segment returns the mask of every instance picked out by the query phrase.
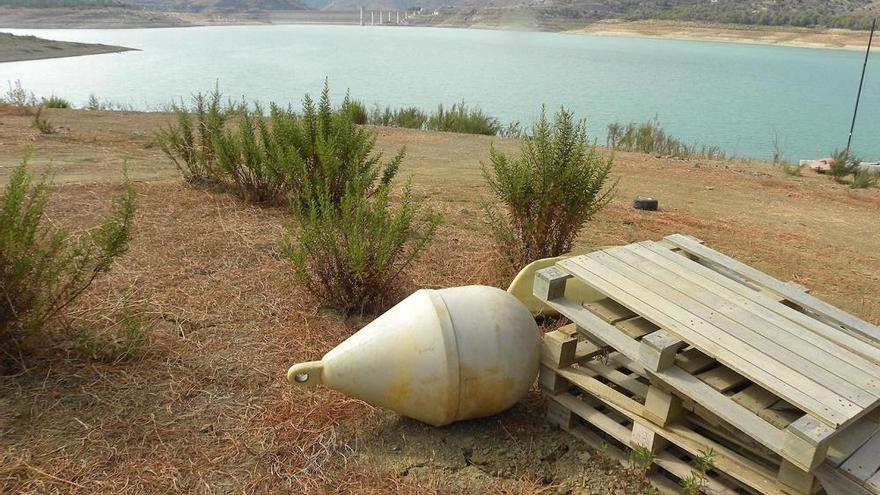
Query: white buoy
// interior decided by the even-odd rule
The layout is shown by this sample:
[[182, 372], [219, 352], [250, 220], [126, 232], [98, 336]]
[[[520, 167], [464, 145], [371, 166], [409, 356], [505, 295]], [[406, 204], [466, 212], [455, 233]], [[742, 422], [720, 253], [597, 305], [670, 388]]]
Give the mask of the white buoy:
[[288, 372], [288, 380], [295, 385], [308, 386], [323, 385], [369, 403], [436, 426], [496, 414], [512, 406], [526, 394], [536, 379], [540, 360], [540, 336], [532, 315], [515, 297], [500, 289], [483, 286], [469, 286], [437, 290], [418, 290], [326, 354], [321, 360], [293, 365]]

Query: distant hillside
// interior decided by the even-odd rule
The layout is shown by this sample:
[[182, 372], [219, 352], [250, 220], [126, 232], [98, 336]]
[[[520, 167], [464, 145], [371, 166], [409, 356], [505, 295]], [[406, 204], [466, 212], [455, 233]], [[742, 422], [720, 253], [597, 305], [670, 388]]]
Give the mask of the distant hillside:
[[125, 2], [118, 0], [0, 0], [0, 6], [34, 8], [51, 8], [104, 7], [122, 7], [126, 6]]
[[130, 4], [150, 9], [161, 10], [189, 11], [200, 12], [249, 12], [273, 10], [299, 10], [305, 8], [298, 0], [124, 0]]
[[609, 19], [635, 20], [656, 19], [761, 25], [775, 25], [808, 27], [812, 26], [868, 29], [872, 15], [880, 15], [880, 0], [305, 0], [310, 7], [322, 9], [353, 9], [362, 4], [367, 8], [400, 8], [421, 7], [428, 10], [441, 10], [438, 22], [451, 18], [462, 19], [485, 19], [511, 17], [531, 18], [541, 26], [551, 27], [556, 24], [580, 24]]
[[129, 7], [142, 8], [150, 10], [200, 11], [239, 11], [296, 10], [306, 8], [297, 0], [0, 0], [0, 6], [31, 8], [86, 8]]
[[866, 29], [870, 28], [870, 17], [880, 14], [880, 3], [876, 0], [719, 0], [712, 1], [698, 0], [655, 0], [651, 1], [619, 0], [619, 11], [626, 19], [658, 19], [764, 25], [787, 25], [803, 27], [832, 27]]
[[116, 8], [131, 6], [135, 10], [157, 11], [220, 12], [260, 12], [310, 9], [321, 10], [355, 10], [361, 6], [370, 9], [401, 9], [421, 8], [423, 14], [412, 22], [425, 25], [484, 26], [521, 26], [525, 28], [552, 30], [578, 28], [602, 20], [661, 20], [756, 25], [868, 29], [872, 16], [880, 15], [880, 0], [0, 0], [0, 6], [41, 8], [52, 7], [91, 7]]

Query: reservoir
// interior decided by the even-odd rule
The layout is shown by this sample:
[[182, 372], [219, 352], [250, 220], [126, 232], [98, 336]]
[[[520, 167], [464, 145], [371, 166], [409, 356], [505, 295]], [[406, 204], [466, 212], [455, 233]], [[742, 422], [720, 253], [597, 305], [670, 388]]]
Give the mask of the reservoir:
[[[859, 52], [725, 43], [589, 36], [572, 34], [381, 26], [272, 25], [110, 30], [4, 30], [52, 39], [122, 45], [141, 51], [0, 64], [0, 84], [20, 80], [23, 87], [41, 97], [55, 94], [82, 107], [92, 95], [139, 110], [156, 110], [217, 86], [231, 99], [299, 105], [304, 93], [319, 94], [326, 77], [337, 103], [349, 89], [351, 96], [371, 106], [415, 106], [427, 110], [465, 100], [505, 123], [516, 121], [528, 126], [545, 104], [550, 112], [563, 104], [587, 120], [591, 133], [603, 144], [608, 123], [658, 119], [667, 132], [690, 142], [719, 146], [731, 155], [765, 159], [772, 157], [774, 135], [788, 160], [827, 156], [836, 148], [845, 147], [864, 54]], [[869, 62], [853, 148], [864, 159], [880, 159], [880, 62]]]

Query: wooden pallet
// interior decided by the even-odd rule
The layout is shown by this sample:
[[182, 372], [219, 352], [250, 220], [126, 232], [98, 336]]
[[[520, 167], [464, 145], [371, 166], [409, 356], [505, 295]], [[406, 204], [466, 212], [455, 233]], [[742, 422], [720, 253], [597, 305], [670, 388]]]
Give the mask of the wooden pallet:
[[[548, 406], [548, 420], [584, 440], [593, 448], [612, 452], [612, 457], [627, 467], [632, 466], [632, 457], [628, 452], [636, 437], [640, 432], [640, 426], [630, 418], [602, 404], [591, 404], [585, 398], [567, 394], [553, 396]], [[687, 451], [670, 446], [653, 454], [650, 462], [658, 469], [649, 471], [648, 480], [663, 493], [681, 493], [677, 481], [694, 475], [696, 469], [690, 464], [695, 455]], [[722, 473], [712, 470], [706, 477], [705, 486], [712, 494], [737, 495], [739, 485], [732, 483]]]
[[[565, 363], [567, 350], [573, 347], [568, 343], [556, 348], [563, 350], [558, 361], [554, 360], [553, 353], [546, 344], [540, 379], [541, 387], [550, 396], [552, 403], [548, 416], [551, 421], [565, 428], [571, 418], [580, 418], [626, 447], [642, 446], [653, 450], [658, 461], [667, 465], [665, 469], [678, 478], [691, 473], [692, 468], [680, 461], [683, 455], [693, 457], [710, 450], [716, 453], [716, 476], [722, 476], [712, 482], [712, 493], [728, 493], [734, 489], [748, 488], [753, 493], [785, 493], [775, 487], [779, 461], [778, 456], [769, 460], [758, 455], [746, 454], [748, 448], [712, 431], [702, 419], [690, 420], [671, 411], [662, 414], [665, 418], [652, 417], [649, 410], [665, 400], [666, 394], [654, 395], [655, 390], [643, 373], [643, 368], [616, 352], [596, 355], [590, 358], [574, 357], [578, 361], [564, 368], [555, 367]], [[547, 334], [547, 342], [558, 342], [560, 336], [568, 334], [569, 328]], [[671, 458], [679, 459], [677, 465]]]
[[866, 418], [856, 426], [844, 432], [840, 437], [846, 437], [846, 441], [841, 441], [838, 446], [831, 448], [825, 463], [815, 471], [829, 495], [867, 495], [880, 493], [880, 424], [876, 418]]
[[[567, 382], [585, 381], [590, 387], [581, 389], [617, 410], [621, 408], [664, 428], [684, 410], [693, 433], [704, 432], [708, 441], [733, 443], [744, 458], [776, 469], [772, 476], [761, 474], [764, 480], [781, 481], [790, 493], [812, 493], [819, 486], [809, 472], [823, 462], [836, 436], [872, 413], [880, 401], [880, 348], [876, 344], [880, 330], [809, 295], [804, 288], [777, 280], [710, 249], [691, 237], [670, 236], [662, 243], [639, 243], [572, 258], [536, 274], [535, 295], [574, 322], [582, 339], [574, 338], [572, 330], [552, 332], [546, 337], [542, 386], [558, 394]], [[597, 290], [608, 298], [583, 305], [563, 298], [566, 279], [573, 277]], [[641, 409], [633, 405], [635, 393], [626, 400], [595, 384], [605, 381], [620, 390], [621, 374], [637, 389], [647, 388]], [[587, 358], [610, 355], [638, 378], [629, 377], [620, 367], [601, 370]]]
[[[665, 404], [663, 396], [649, 398], [652, 390], [649, 378], [640, 365], [613, 351], [596, 352], [591, 344], [578, 339], [574, 325], [546, 334], [540, 379], [541, 387], [553, 400], [547, 418], [565, 428], [578, 417], [623, 446], [632, 447], [638, 445], [656, 450], [674, 448], [678, 459], [711, 450], [719, 454], [717, 474], [725, 476], [717, 481], [725, 488], [758, 493], [813, 493], [820, 488], [815, 480], [789, 465], [779, 456], [706, 411], [682, 401], [683, 414], [666, 413], [666, 426], [660, 427], [655, 423], [665, 421], [648, 411], [658, 403]], [[830, 442], [826, 463], [847, 475], [846, 484], [863, 484], [869, 488], [858, 491], [827, 492], [831, 495], [843, 494], [866, 495], [878, 489], [880, 461], [880, 425], [875, 417], [865, 417]], [[742, 378], [718, 379], [729, 375], [704, 355], [689, 349], [677, 355], [677, 365], [689, 369], [698, 369], [701, 379], [745, 404], [783, 428], [799, 417], [782, 399], [770, 397], [768, 392], [748, 385], [738, 392], [726, 389]], [[668, 472], [678, 478], [689, 470], [679, 462]], [[657, 459], [671, 462], [668, 452]], [[715, 485], [713, 493], [721, 488]]]

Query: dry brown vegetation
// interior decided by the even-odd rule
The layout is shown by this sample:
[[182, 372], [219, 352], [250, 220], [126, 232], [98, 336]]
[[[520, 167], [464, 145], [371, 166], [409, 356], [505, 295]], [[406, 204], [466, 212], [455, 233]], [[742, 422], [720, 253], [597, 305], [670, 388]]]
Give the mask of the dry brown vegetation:
[[[52, 221], [74, 230], [96, 225], [105, 214], [126, 162], [139, 193], [136, 232], [128, 254], [81, 299], [50, 345], [28, 359], [28, 369], [0, 378], [0, 493], [569, 493], [631, 493], [628, 476], [589, 455], [578, 442], [543, 425], [543, 399], [536, 391], [512, 410], [497, 417], [434, 429], [323, 389], [304, 392], [286, 385], [283, 374], [291, 363], [316, 359], [365, 323], [321, 310], [295, 281], [277, 246], [289, 217], [283, 209], [254, 207], [226, 193], [188, 188], [151, 140], [154, 129], [171, 118], [165, 114], [45, 110], [61, 132], [45, 136], [30, 127], [30, 117], [0, 110], [0, 185], [30, 146], [35, 170], [52, 162], [59, 184], [48, 211]], [[619, 152], [613, 173], [620, 178], [618, 198], [589, 225], [576, 248], [625, 243], [679, 232], [698, 236], [712, 246], [785, 280], [793, 280], [814, 289], [814, 293], [875, 323], [880, 321], [880, 238], [877, 234], [878, 189], [854, 190], [819, 176], [790, 177], [764, 163], [683, 161]], [[405, 143], [409, 153], [401, 174], [413, 176], [414, 190], [447, 218], [435, 241], [411, 273], [410, 287], [441, 287], [477, 283], [502, 284], [480, 203], [490, 197], [480, 175], [479, 160], [487, 160], [490, 141], [507, 152], [517, 150], [517, 141], [478, 136], [379, 129], [379, 147], [391, 153]], [[113, 364], [87, 358], [76, 349], [72, 334], [84, 325], [102, 325], [95, 313], [110, 312], [131, 287], [154, 324], [149, 345], [133, 359]], [[636, 212], [628, 204], [637, 193], [660, 197], [661, 212]]]

